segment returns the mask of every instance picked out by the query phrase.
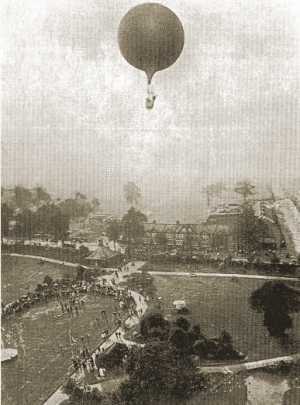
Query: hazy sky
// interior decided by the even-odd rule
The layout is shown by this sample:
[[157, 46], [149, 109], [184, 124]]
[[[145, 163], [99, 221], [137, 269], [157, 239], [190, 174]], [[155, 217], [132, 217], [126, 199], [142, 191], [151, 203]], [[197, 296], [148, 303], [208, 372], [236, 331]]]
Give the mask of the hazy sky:
[[2, 159], [2, 182], [6, 185], [22, 184], [29, 185], [42, 184], [56, 194], [65, 195], [78, 190], [107, 201], [120, 195], [124, 183], [129, 180], [137, 181], [148, 198], [159, 199], [163, 205], [165, 200], [191, 201], [204, 184], [220, 179], [247, 177], [258, 179], [271, 177], [285, 182], [300, 174], [299, 92], [300, 58], [300, 0], [184, 0], [161, 1], [175, 12], [182, 21], [185, 32], [185, 47], [179, 60], [169, 69], [157, 74], [154, 79], [154, 87], [158, 97], [154, 110], [148, 111], [144, 106], [146, 83], [144, 73], [132, 68], [120, 55], [116, 38], [119, 21], [128, 9], [141, 2], [125, 0], [116, 1], [86, 0], [8, 0], [5, 7], [6, 47], [3, 70]]

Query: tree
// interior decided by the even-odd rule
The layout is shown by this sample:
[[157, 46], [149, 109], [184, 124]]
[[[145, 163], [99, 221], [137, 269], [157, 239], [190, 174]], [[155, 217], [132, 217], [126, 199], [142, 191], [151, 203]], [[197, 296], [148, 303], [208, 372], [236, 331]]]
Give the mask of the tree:
[[168, 336], [170, 325], [168, 321], [164, 319], [163, 315], [157, 311], [150, 311], [144, 315], [140, 323], [140, 331], [142, 336], [147, 339], [154, 337], [158, 337], [165, 340]]
[[51, 213], [52, 230], [52, 234], [54, 234], [55, 239], [64, 241], [67, 237], [69, 226], [70, 217], [64, 213], [59, 207], [53, 206], [53, 209]]
[[87, 199], [86, 195], [81, 193], [82, 192], [75, 192], [75, 199], [78, 200], [87, 200]]
[[17, 224], [16, 230], [17, 236], [29, 239], [32, 239], [32, 237], [35, 231], [35, 215], [31, 210], [26, 208], [20, 213], [16, 216], [16, 220]]
[[130, 206], [138, 205], [140, 201], [142, 196], [140, 188], [133, 182], [128, 182], [124, 187], [124, 195], [127, 202]]
[[132, 243], [137, 243], [144, 235], [144, 224], [147, 220], [146, 215], [132, 207], [131, 207], [126, 214], [122, 217], [122, 228], [124, 233], [125, 239], [128, 245], [129, 254], [131, 254], [130, 250]]
[[9, 224], [10, 220], [13, 218], [13, 212], [12, 208], [9, 207], [7, 203], [2, 203], [1, 206], [1, 232], [2, 238], [8, 236], [9, 230]]
[[100, 202], [98, 198], [93, 198], [91, 202], [92, 206], [94, 211], [97, 211], [100, 207], [101, 203], [100, 205]]
[[243, 198], [244, 204], [248, 199], [249, 197], [255, 194], [255, 186], [251, 184], [252, 183], [248, 180], [243, 180], [245, 181], [238, 182], [235, 187], [234, 190], [236, 193], [240, 194]]
[[30, 190], [25, 188], [25, 187], [18, 185], [19, 186], [15, 186], [14, 190], [16, 207], [19, 208], [23, 209], [29, 206], [32, 201], [32, 194]]
[[204, 384], [203, 376], [197, 371], [190, 358], [177, 353], [168, 342], [151, 342], [140, 348], [134, 347], [129, 354], [126, 370], [130, 379], [121, 385], [120, 390], [120, 396], [123, 404], [129, 405], [148, 404], [152, 404], [156, 403], [160, 400], [181, 400], [189, 397], [195, 392], [203, 388]]
[[51, 234], [52, 232], [52, 225], [53, 227], [51, 213], [53, 205], [51, 204], [46, 204], [48, 205], [43, 205], [39, 207], [35, 213], [35, 232], [38, 233], [47, 234]]
[[268, 232], [266, 223], [256, 216], [252, 203], [248, 201], [245, 201], [242, 206], [242, 212], [239, 219], [238, 230], [239, 237], [240, 241], [240, 245], [249, 253], [254, 250], [256, 250], [261, 246], [261, 242]]
[[107, 235], [109, 239], [113, 241], [116, 248], [116, 243], [119, 239], [121, 235], [122, 227], [120, 221], [116, 220], [110, 220], [108, 224], [106, 230]]
[[35, 194], [36, 194], [34, 198], [33, 199], [34, 203], [38, 204], [42, 202], [48, 203], [51, 201], [51, 197], [49, 193], [42, 187], [40, 186], [36, 186], [35, 189]]
[[39, 207], [35, 214], [35, 232], [52, 235], [55, 239], [60, 240], [65, 240], [68, 234], [70, 218], [62, 205], [50, 204]]
[[264, 324], [267, 328], [271, 336], [280, 337], [284, 336], [286, 329], [290, 328], [294, 325], [292, 319], [289, 315], [300, 311], [300, 290], [291, 287], [280, 281], [265, 282], [264, 285], [253, 292], [250, 298], [250, 304], [253, 309], [259, 312], [264, 312]]
[[71, 219], [73, 219], [81, 217], [87, 217], [89, 213], [93, 210], [91, 203], [87, 200], [85, 196], [78, 192], [77, 191], [75, 198], [69, 198], [59, 204], [61, 207], [63, 211], [63, 213]]

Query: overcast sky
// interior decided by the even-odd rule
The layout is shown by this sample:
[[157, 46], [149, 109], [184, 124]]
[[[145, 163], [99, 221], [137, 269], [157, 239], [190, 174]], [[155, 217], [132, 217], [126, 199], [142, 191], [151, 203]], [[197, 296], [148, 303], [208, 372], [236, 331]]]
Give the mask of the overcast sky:
[[196, 195], [204, 184], [220, 179], [251, 177], [255, 179], [273, 178], [284, 183], [300, 174], [299, 94], [300, 24], [299, 0], [184, 0], [161, 1], [178, 15], [183, 24], [185, 32], [185, 45], [182, 55], [171, 68], [157, 74], [154, 79], [154, 87], [158, 97], [154, 109], [149, 111], [144, 108], [146, 82], [144, 73], [133, 68], [121, 57], [116, 39], [119, 21], [128, 10], [140, 2], [125, 0], [8, 0], [6, 4], [6, 50], [3, 70], [2, 159], [2, 181], [4, 185], [24, 184], [29, 185], [41, 184], [56, 194], [65, 195], [78, 190], [108, 201], [114, 196], [120, 195], [124, 183], [129, 180], [137, 181], [147, 198], [158, 194], [161, 201], [180, 198], [188, 201]]

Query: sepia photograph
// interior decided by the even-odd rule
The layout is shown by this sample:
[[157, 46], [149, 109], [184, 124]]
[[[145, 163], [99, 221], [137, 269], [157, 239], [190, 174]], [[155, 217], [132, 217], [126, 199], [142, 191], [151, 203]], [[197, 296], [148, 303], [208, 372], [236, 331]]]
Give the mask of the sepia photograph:
[[1, 404], [10, 405], [300, 405], [300, 0], [87, 0], [3, 0], [2, 7], [3, 44], [1, 74]]

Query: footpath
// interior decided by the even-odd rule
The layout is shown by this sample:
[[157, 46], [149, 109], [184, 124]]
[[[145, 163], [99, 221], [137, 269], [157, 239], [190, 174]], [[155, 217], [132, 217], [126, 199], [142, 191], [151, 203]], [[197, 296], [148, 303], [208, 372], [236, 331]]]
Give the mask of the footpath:
[[[135, 272], [144, 265], [144, 262], [136, 261], [123, 266], [122, 271], [118, 271], [118, 278], [113, 274], [103, 276], [99, 277], [99, 280], [106, 279], [107, 285], [116, 285], [121, 282], [125, 281], [125, 277]], [[122, 326], [114, 330], [111, 334], [106, 340], [99, 345], [100, 349], [107, 350], [115, 343], [121, 343], [125, 344], [129, 347], [136, 344], [135, 342], [132, 342], [124, 338], [125, 332], [124, 328]], [[44, 402], [44, 405], [59, 405], [68, 399], [68, 395], [64, 393], [62, 385]], [[130, 294], [135, 302], [137, 312], [141, 318], [147, 310], [147, 305], [145, 300], [143, 296], [135, 291], [129, 290]], [[125, 322], [125, 326], [129, 328], [139, 323], [139, 317], [133, 316], [127, 318]], [[76, 378], [79, 375], [74, 372], [70, 377]], [[95, 351], [92, 354], [94, 361], [95, 359]], [[65, 262], [64, 261], [64, 265], [68, 266], [70, 264]], [[72, 267], [75, 264], [71, 263]]]
[[233, 274], [227, 273], [209, 273], [199, 272], [195, 273], [185, 272], [180, 272], [158, 271], [149, 271], [148, 273], [151, 275], [175, 276], [201, 277], [209, 277], [232, 278], [238, 278], [251, 279], [270, 280], [274, 280], [293, 281], [300, 282], [300, 278], [298, 277], [275, 276], [243, 274], [231, 273]]
[[[208, 373], [218, 373], [229, 374], [237, 373], [248, 370], [260, 369], [266, 367], [275, 366], [281, 363], [291, 363], [300, 361], [300, 353], [296, 353], [291, 355], [243, 363], [223, 365], [204, 366], [200, 368], [201, 372]], [[177, 276], [196, 277], [214, 277], [239, 278], [269, 280], [280, 280], [300, 282], [299, 278], [293, 277], [256, 275], [213, 273], [203, 273], [199, 272], [195, 273], [186, 272], [149, 271], [149, 275]], [[125, 276], [134, 273], [141, 273], [140, 269], [146, 263], [141, 261], [136, 261], [123, 266], [122, 271], [118, 273], [120, 277], [116, 278], [112, 272], [112, 274], [99, 277], [99, 279], [105, 278], [108, 284], [113, 285], [112, 279], [116, 285], [121, 282], [125, 281]], [[123, 343], [130, 347], [138, 343], [124, 339], [125, 331], [121, 326], [111, 334], [99, 347], [105, 350], [111, 347], [116, 342]], [[62, 385], [53, 393], [43, 405], [59, 405], [69, 398], [63, 391]], [[131, 295], [135, 301], [137, 312], [142, 316], [146, 312], [147, 306], [145, 299], [142, 295], [135, 291], [130, 290]], [[24, 255], [18, 254], [9, 254], [12, 256], [29, 257], [28, 258], [41, 260], [52, 263], [73, 267], [77, 267], [78, 264], [60, 261], [39, 256]], [[128, 317], [125, 323], [127, 327], [135, 326], [139, 321], [139, 317]], [[120, 333], [121, 339], [117, 337], [116, 332]], [[83, 266], [88, 269], [90, 267]], [[75, 372], [72, 376], [75, 376]]]

